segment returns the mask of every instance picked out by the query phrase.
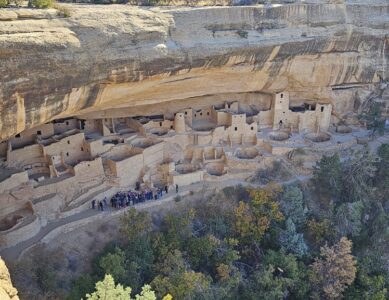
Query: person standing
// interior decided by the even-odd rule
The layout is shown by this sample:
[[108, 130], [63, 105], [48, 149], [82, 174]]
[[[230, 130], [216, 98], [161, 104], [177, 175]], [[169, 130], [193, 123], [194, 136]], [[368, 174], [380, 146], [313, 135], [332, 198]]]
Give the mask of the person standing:
[[94, 198], [92, 201], [92, 209], [95, 209], [96, 201]]
[[168, 192], [168, 187], [169, 186], [165, 185], [165, 189], [166, 195]]
[[178, 193], [178, 184], [176, 184], [176, 193]]

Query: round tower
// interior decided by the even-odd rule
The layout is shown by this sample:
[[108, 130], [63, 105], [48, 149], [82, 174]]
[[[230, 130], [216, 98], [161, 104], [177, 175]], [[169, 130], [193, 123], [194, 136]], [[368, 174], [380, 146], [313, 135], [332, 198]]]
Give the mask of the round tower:
[[177, 133], [180, 133], [185, 132], [185, 120], [184, 113], [176, 113], [174, 120], [174, 128]]

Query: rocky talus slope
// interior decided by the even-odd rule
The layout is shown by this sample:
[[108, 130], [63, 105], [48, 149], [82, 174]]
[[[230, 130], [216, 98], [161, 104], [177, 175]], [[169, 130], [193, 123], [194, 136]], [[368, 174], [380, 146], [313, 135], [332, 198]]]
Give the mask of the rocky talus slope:
[[5, 300], [19, 300], [18, 293], [18, 291], [13, 287], [8, 269], [3, 260], [0, 257], [0, 299]]
[[72, 17], [60, 18], [52, 11], [0, 11], [0, 141], [23, 130], [56, 118], [74, 115], [101, 114], [126, 114], [134, 115], [165, 112], [174, 108], [218, 100], [255, 98], [265, 103], [270, 93], [286, 90], [302, 99], [310, 99], [333, 104], [336, 114], [344, 115], [358, 107], [388, 80], [389, 42], [389, 3], [367, 1], [363, 4], [300, 4], [264, 6], [186, 8], [139, 8], [123, 5], [98, 6], [68, 4]]

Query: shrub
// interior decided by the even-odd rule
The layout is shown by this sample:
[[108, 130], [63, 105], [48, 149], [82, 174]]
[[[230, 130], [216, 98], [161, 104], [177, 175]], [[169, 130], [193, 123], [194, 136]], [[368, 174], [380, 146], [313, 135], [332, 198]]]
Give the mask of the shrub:
[[347, 287], [353, 283], [356, 273], [356, 262], [354, 258], [351, 254], [352, 242], [344, 237], [338, 243], [331, 247], [325, 246], [320, 249], [321, 258], [315, 258], [315, 262], [311, 265], [312, 271], [310, 278], [314, 291], [313, 298], [317, 299], [318, 298], [322, 299], [324, 298], [335, 299], [342, 298], [342, 293]]
[[8, 0], [0, 0], [0, 8], [3, 7], [5, 7], [9, 5], [9, 4]]
[[67, 7], [60, 5], [59, 6], [56, 2], [55, 4], [54, 2], [53, 7], [54, 8], [58, 11], [57, 15], [63, 17], [69, 17], [71, 16], [71, 12], [70, 11]]
[[246, 38], [247, 40], [248, 36], [248, 32], [243, 30], [239, 30], [236, 32], [241, 38]]
[[298, 158], [296, 161], [296, 165], [300, 167], [303, 167], [304, 163], [304, 159], [302, 158]]
[[306, 222], [306, 213], [304, 205], [303, 196], [302, 190], [297, 186], [287, 186], [284, 190], [280, 197], [280, 207], [283, 214], [292, 220], [295, 225], [299, 226]]
[[24, 1], [22, 0], [12, 0], [14, 1], [10, 1], [8, 2], [13, 2], [17, 7], [21, 7], [22, 6]]
[[52, 6], [53, 5], [53, 1], [51, 0], [32, 0], [32, 2], [31, 3], [33, 7], [40, 8], [48, 8]]
[[282, 161], [274, 161], [272, 165], [266, 169], [264, 169], [258, 170], [251, 180], [251, 182], [258, 182], [261, 184], [267, 184], [272, 181], [284, 181], [288, 180], [291, 176], [292, 174], [288, 168], [284, 165]]

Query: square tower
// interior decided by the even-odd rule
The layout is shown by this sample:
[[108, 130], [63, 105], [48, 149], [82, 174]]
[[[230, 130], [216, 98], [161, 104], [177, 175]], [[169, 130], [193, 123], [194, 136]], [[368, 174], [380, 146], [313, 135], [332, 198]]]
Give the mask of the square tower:
[[289, 93], [285, 92], [279, 92], [281, 93], [276, 93], [274, 97], [273, 108], [274, 112], [273, 121], [273, 129], [275, 130], [280, 128], [288, 124], [289, 110]]

